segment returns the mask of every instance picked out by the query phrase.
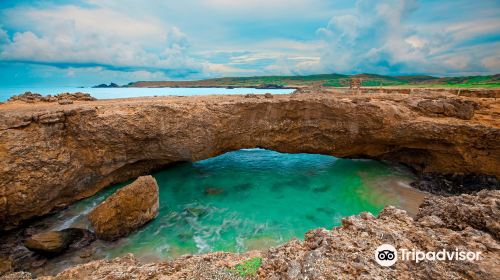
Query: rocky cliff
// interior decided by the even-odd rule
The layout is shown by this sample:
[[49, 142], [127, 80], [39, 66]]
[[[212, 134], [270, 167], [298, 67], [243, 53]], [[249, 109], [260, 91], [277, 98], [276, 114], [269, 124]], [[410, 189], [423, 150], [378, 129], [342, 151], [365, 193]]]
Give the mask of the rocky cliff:
[[[131, 255], [111, 260], [100, 260], [70, 268], [52, 277], [40, 277], [46, 280], [73, 279], [244, 279], [233, 271], [237, 265], [251, 258], [260, 257], [263, 263], [253, 276], [263, 279], [500, 279], [500, 241], [488, 232], [489, 228], [476, 221], [483, 220], [485, 224], [498, 223], [498, 213], [500, 209], [500, 191], [482, 191], [475, 195], [465, 195], [447, 198], [439, 197], [431, 198], [422, 205], [416, 219], [412, 219], [402, 210], [387, 206], [377, 218], [368, 213], [344, 218], [341, 226], [331, 229], [314, 229], [305, 234], [304, 241], [292, 240], [281, 246], [262, 251], [253, 251], [242, 254], [236, 254], [220, 252], [194, 256], [188, 255], [169, 261], [154, 263], [141, 263]], [[385, 243], [393, 245], [400, 253], [402, 249], [424, 252], [454, 251], [479, 253], [479, 258], [471, 260], [426, 260], [417, 262], [412, 258], [404, 260], [398, 256], [396, 263], [389, 267], [382, 267], [375, 261], [374, 254], [377, 247]], [[6, 276], [4, 280], [17, 279], [31, 279], [30, 274], [21, 272]], [[464, 215], [448, 215], [443, 213], [455, 213], [457, 208], [462, 208]], [[438, 211], [437, 215], [428, 212], [431, 208]], [[474, 206], [468, 201], [475, 201]]]
[[72, 104], [8, 102], [0, 106], [0, 228], [11, 228], [28, 219], [41, 215], [90, 195], [111, 184], [149, 173], [154, 169], [180, 161], [194, 161], [211, 157], [236, 149], [258, 147], [292, 153], [318, 153], [343, 157], [370, 158], [403, 162], [423, 172], [428, 172], [500, 175], [500, 102], [493, 98], [458, 97], [450, 94], [317, 94], [250, 96], [161, 97], [112, 100], [76, 101]]

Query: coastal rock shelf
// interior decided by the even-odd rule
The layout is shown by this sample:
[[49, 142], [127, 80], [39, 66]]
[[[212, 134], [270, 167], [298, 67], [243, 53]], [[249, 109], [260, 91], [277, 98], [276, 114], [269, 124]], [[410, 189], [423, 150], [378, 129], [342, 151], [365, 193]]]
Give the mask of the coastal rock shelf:
[[314, 153], [332, 155], [339, 157], [368, 158], [401, 162], [423, 172], [500, 175], [500, 102], [493, 98], [460, 97], [450, 94], [308, 94], [274, 95], [273, 98], [234, 96], [166, 97], [87, 101], [76, 101], [72, 104], [8, 102], [0, 106], [0, 228], [7, 229], [18, 226], [21, 222], [47, 213], [95, 193], [106, 186], [142, 175], [176, 162], [200, 160], [243, 148], [259, 147], [287, 153]]
[[[340, 277], [344, 279], [499, 279], [500, 252], [498, 239], [483, 230], [484, 228], [475, 222], [483, 218], [485, 213], [499, 210], [500, 191], [482, 191], [473, 196], [465, 195], [448, 198], [434, 198], [424, 203], [416, 219], [409, 217], [405, 211], [392, 207], [386, 207], [377, 218], [367, 212], [344, 218], [341, 226], [328, 230], [322, 228], [309, 231], [305, 236], [304, 241], [292, 240], [281, 246], [261, 251], [252, 251], [241, 254], [219, 252], [200, 255], [188, 255], [169, 261], [149, 263], [142, 263], [136, 260], [133, 255], [111, 260], [98, 260], [70, 268], [52, 277], [42, 277], [46, 279], [123, 279], [124, 275], [131, 279], [246, 279], [234, 273], [234, 269], [239, 264], [257, 259], [261, 265], [256, 270], [254, 276], [260, 279], [336, 279]], [[395, 248], [425, 252], [453, 251], [480, 252], [481, 259], [473, 261], [429, 261], [399, 260], [391, 267], [382, 267], [374, 261], [374, 250], [383, 243], [392, 244]], [[441, 213], [455, 213], [457, 209], [462, 209], [466, 216], [454, 215], [446, 216], [427, 213], [430, 205]], [[30, 273], [18, 272], [9, 275], [4, 279], [32, 279]], [[465, 225], [462, 229], [455, 228], [454, 224]], [[471, 200], [475, 201], [475, 206], [466, 202]]]

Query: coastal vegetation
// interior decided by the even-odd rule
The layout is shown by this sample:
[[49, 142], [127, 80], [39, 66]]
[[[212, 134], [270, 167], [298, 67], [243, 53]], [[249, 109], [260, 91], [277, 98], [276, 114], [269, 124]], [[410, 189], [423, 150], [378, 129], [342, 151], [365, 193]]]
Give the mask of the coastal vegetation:
[[233, 272], [243, 277], [252, 277], [256, 276], [259, 268], [261, 267], [262, 263], [262, 258], [258, 257], [253, 258], [245, 261], [235, 266], [235, 268], [231, 270]]
[[230, 77], [190, 81], [142, 81], [130, 83], [124, 87], [255, 87], [259, 88], [302, 87], [318, 86], [329, 87], [348, 87], [350, 78], [360, 78], [362, 86], [367, 87], [384, 87], [439, 88], [496, 88], [500, 87], [500, 74], [485, 76], [440, 77], [427, 76], [423, 75], [405, 76], [388, 76], [372, 74], [342, 75], [344, 74], [322, 74], [318, 75], [298, 76], [266, 76], [244, 77]]

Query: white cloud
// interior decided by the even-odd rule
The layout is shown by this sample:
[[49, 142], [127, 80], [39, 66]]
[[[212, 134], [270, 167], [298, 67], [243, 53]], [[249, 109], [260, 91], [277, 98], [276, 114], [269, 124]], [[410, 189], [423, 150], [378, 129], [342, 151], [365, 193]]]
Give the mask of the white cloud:
[[255, 74], [259, 73], [255, 70], [251, 69], [244, 69], [231, 66], [223, 64], [207, 63], [206, 62], [205, 66], [208, 71], [205, 72], [207, 73], [211, 73], [208, 75], [218, 77], [216, 76], [235, 75], [241, 75], [245, 76], [251, 74]]
[[495, 65], [495, 59], [488, 59], [486, 63], [480, 64], [481, 56], [488, 56], [492, 53], [484, 48], [479, 52], [480, 45], [474, 45], [474, 49], [459, 47], [467, 40], [483, 35], [493, 34], [500, 29], [500, 24], [499, 20], [484, 19], [469, 21], [462, 20], [458, 23], [441, 22], [432, 26], [421, 25], [417, 26], [410, 23], [409, 19], [418, 6], [416, 0], [389, 0], [379, 1], [357, 0], [356, 10], [349, 14], [334, 16], [326, 27], [318, 29], [317, 34], [322, 37], [327, 46], [323, 49], [321, 57], [321, 66], [333, 72], [371, 72], [383, 74], [418, 73], [452, 73], [459, 74], [472, 69], [476, 71], [500, 71], [500, 65]]
[[186, 35], [174, 26], [169, 26], [155, 19], [137, 19], [129, 15], [118, 13], [110, 9], [102, 8], [67, 6], [61, 6], [43, 10], [37, 10], [29, 8], [20, 8], [9, 11], [7, 17], [12, 26], [22, 28], [26, 24], [28, 31], [16, 32], [11, 41], [4, 42], [0, 55], [0, 59], [8, 61], [24, 61], [59, 64], [94, 64], [114, 68], [153, 68], [160, 70], [164, 69], [168, 71], [177, 69], [198, 71], [202, 70], [202, 65], [188, 56], [189, 43]]
[[[382, 74], [421, 73], [434, 74], [500, 72], [500, 56], [498, 43], [492, 42], [500, 29], [498, 14], [492, 9], [474, 11], [469, 1], [464, 9], [464, 1], [452, 2], [461, 10], [449, 14], [441, 20], [412, 18], [415, 14], [422, 18], [422, 11], [430, 7], [444, 9], [434, 13], [440, 15], [453, 4], [420, 2], [419, 8], [416, 0], [361, 0], [355, 1], [305, 0], [194, 0], [190, 1], [80, 0], [79, 5], [37, 5], [37, 9], [23, 5], [1, 10], [0, 43], [0, 60], [4, 61], [54, 65], [61, 69], [57, 74], [73, 78], [101, 73], [119, 81], [126, 78], [139, 79], [198, 78], [219, 76], [282, 74], [308, 74], [334, 72], [373, 72]], [[479, 36], [490, 36], [486, 41], [476, 40]], [[467, 12], [467, 17], [460, 16]]]

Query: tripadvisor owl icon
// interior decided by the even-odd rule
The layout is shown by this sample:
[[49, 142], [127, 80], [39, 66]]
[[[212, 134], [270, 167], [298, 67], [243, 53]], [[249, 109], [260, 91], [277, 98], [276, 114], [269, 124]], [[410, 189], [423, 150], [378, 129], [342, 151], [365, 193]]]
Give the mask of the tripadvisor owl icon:
[[395, 264], [397, 260], [397, 251], [392, 245], [388, 244], [381, 244], [375, 251], [375, 259], [378, 264], [385, 267], [391, 266]]

